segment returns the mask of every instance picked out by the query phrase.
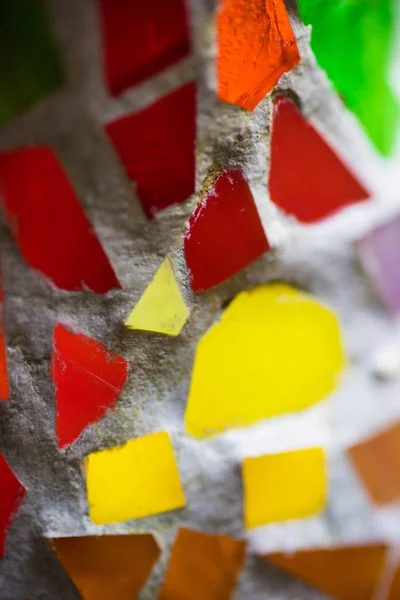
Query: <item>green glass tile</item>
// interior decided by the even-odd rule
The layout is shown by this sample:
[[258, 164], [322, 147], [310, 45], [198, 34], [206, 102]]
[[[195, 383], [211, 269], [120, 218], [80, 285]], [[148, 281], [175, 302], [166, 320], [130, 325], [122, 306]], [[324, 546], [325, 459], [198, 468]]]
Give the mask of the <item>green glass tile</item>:
[[389, 84], [389, 72], [391, 64], [395, 31], [395, 4], [397, 0], [299, 0], [300, 14], [304, 23], [312, 25], [311, 46], [319, 65], [326, 71], [329, 78], [349, 109], [357, 116], [374, 145], [384, 155], [390, 155], [395, 140], [399, 118], [399, 102]]
[[54, 45], [50, 35], [49, 27], [43, 5], [40, 0], [0, 0], [0, 125], [17, 116], [48, 93], [60, 86], [63, 80], [61, 65]]

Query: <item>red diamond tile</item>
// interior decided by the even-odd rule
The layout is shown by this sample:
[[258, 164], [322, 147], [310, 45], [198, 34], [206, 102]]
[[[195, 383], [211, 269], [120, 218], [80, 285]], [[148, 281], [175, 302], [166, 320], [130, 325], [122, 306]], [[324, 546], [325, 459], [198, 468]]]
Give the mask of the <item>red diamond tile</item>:
[[54, 348], [52, 356], [51, 369], [53, 381], [55, 386], [56, 404], [56, 431], [60, 449], [75, 441], [87, 426], [100, 420], [105, 414], [108, 409], [113, 410], [127, 377], [128, 363], [122, 356], [110, 352], [101, 344], [95, 340], [81, 334], [76, 334], [68, 330], [62, 324], [57, 324], [54, 331]]
[[77, 197], [54, 152], [49, 147], [32, 147], [0, 153], [0, 189], [7, 219], [20, 250], [27, 263], [51, 279], [59, 288], [71, 291], [89, 289], [100, 294], [121, 286], [83, 210]]
[[259, 217], [252, 193], [240, 170], [231, 170], [221, 174], [197, 207], [189, 222], [184, 239], [184, 248], [191, 286], [194, 291], [205, 291], [226, 280], [258, 258], [269, 249], [269, 244]]
[[128, 0], [98, 0], [98, 4], [103, 32], [103, 49], [107, 84], [112, 94], [116, 96], [129, 87], [146, 79], [183, 58], [189, 53], [189, 39], [185, 0], [147, 0], [143, 2]]
[[18, 480], [9, 466], [4, 457], [0, 454], [0, 556], [1, 558], [4, 554], [5, 543], [8, 529], [11, 525], [14, 517], [24, 496], [26, 491], [24, 487]]
[[141, 111], [106, 124], [106, 131], [130, 179], [136, 183], [139, 199], [148, 218], [173, 204], [185, 201], [194, 191], [195, 165], [196, 107], [196, 89], [194, 83], [190, 83], [161, 98], [153, 104]]
[[314, 127], [303, 117], [298, 109], [290, 99], [282, 96], [276, 100], [274, 108], [271, 145], [271, 161], [269, 181], [269, 190], [272, 201], [287, 214], [294, 215], [300, 222], [311, 223], [320, 220], [336, 212], [345, 206], [365, 200], [369, 197], [369, 193], [354, 176]]

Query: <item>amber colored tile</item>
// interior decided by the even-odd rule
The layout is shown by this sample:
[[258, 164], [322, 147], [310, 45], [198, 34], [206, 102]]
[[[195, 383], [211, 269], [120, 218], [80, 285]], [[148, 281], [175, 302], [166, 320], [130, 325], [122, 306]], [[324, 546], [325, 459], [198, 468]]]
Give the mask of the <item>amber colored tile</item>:
[[400, 565], [395, 572], [392, 580], [387, 598], [387, 600], [399, 600], [400, 598]]
[[159, 556], [160, 550], [153, 536], [149, 534], [134, 534], [130, 535], [114, 535], [56, 538], [50, 540], [51, 546], [84, 600], [131, 600], [136, 597], [149, 575], [152, 568]]
[[378, 585], [386, 557], [387, 547], [383, 545], [376, 545], [372, 546], [358, 546], [306, 551], [301, 551], [291, 555], [277, 554], [264, 555], [265, 559], [324, 593], [330, 595], [339, 600], [371, 600]]
[[400, 499], [400, 423], [384, 431], [378, 435], [352, 447], [348, 451], [350, 458], [365, 486], [373, 502], [379, 505], [384, 505]]
[[229, 600], [232, 595], [245, 558], [245, 542], [221, 535], [210, 535], [184, 528], [180, 528], [172, 548], [172, 552], [165, 579], [160, 591], [159, 600]]
[[218, 47], [217, 66], [218, 94], [221, 99], [240, 106], [248, 110], [253, 110], [266, 94], [271, 91], [278, 81], [281, 75], [295, 67], [300, 62], [300, 55], [287, 13], [284, 0], [220, 0], [217, 21], [217, 39]]

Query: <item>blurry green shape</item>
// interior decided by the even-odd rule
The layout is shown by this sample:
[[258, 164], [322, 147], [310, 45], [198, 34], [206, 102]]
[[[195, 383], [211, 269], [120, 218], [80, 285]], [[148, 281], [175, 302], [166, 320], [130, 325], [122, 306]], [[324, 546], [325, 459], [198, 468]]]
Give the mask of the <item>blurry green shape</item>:
[[52, 40], [42, 0], [0, 0], [0, 125], [17, 116], [30, 106], [61, 85], [63, 78], [61, 65]]
[[389, 76], [396, 25], [394, 0], [298, 0], [300, 13], [304, 24], [312, 24], [311, 46], [319, 64], [326, 71], [336, 90], [342, 97], [348, 108], [356, 114], [370, 138], [380, 152], [386, 156], [390, 154], [396, 137], [399, 115], [399, 103], [393, 92], [389, 83]]

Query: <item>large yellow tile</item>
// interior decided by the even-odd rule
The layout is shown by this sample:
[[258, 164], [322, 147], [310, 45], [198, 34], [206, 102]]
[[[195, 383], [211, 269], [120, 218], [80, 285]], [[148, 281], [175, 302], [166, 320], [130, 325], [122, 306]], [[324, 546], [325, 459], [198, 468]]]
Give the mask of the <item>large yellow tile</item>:
[[291, 519], [298, 519], [307, 517], [317, 514], [325, 505], [327, 490], [325, 458], [322, 448], [309, 448], [284, 453], [245, 458], [242, 467], [244, 490], [244, 513], [246, 526], [250, 528]]
[[167, 256], [157, 271], [152, 281], [146, 289], [131, 313], [125, 324], [128, 328], [142, 330], [151, 331], [172, 336], [178, 335], [183, 327], [188, 317], [188, 310], [184, 303], [177, 284], [170, 260]]
[[159, 432], [135, 439], [122, 446], [90, 454], [87, 459], [87, 493], [90, 517], [95, 524], [104, 524], [140, 518], [180, 508], [185, 506], [185, 499], [171, 441], [167, 432]]
[[262, 419], [304, 409], [321, 400], [335, 389], [346, 362], [337, 315], [312, 297], [285, 284], [268, 284], [238, 294], [223, 314], [221, 320], [208, 330], [198, 344], [185, 417], [186, 429], [192, 436], [203, 437], [212, 435], [231, 427], [243, 427]]

